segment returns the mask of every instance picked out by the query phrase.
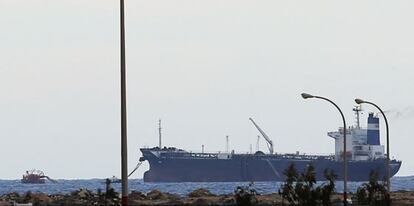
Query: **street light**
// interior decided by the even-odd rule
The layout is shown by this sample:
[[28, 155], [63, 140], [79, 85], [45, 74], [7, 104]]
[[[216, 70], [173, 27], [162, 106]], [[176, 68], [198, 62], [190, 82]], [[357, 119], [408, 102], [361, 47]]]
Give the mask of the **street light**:
[[355, 101], [357, 104], [361, 104], [364, 103], [369, 104], [377, 108], [381, 113], [384, 118], [386, 126], [386, 132], [387, 150], [387, 169], [386, 173], [387, 181], [387, 189], [389, 193], [390, 191], [390, 160], [389, 153], [390, 155], [389, 148], [389, 128], [387, 119], [383, 111], [375, 104], [371, 102], [365, 101], [361, 99], [355, 99]]
[[344, 116], [341, 110], [334, 102], [327, 98], [319, 96], [317, 96], [305, 93], [302, 93], [301, 95], [303, 99], [316, 98], [321, 99], [329, 102], [335, 106], [341, 115], [343, 123], [343, 134], [344, 139], [343, 142], [344, 148], [343, 146], [344, 153], [343, 157], [344, 161], [344, 190], [343, 195], [344, 201], [344, 205], [347, 205], [347, 176], [348, 178], [347, 171], [348, 170], [347, 168], [346, 143], [346, 124]]
[[128, 206], [128, 187], [127, 154], [127, 122], [126, 99], [126, 78], [125, 43], [125, 31], [124, 4], [124, 0], [120, 0], [120, 65], [121, 101], [121, 163], [122, 197], [122, 206]]

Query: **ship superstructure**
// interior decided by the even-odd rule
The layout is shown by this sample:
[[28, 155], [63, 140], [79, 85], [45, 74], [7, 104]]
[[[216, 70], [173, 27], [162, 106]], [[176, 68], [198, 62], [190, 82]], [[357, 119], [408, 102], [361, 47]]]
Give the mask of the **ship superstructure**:
[[[357, 118], [357, 124], [353, 126], [346, 129], [347, 135], [347, 158], [352, 161], [365, 161], [369, 160], [382, 159], [386, 158], [384, 151], [384, 146], [380, 144], [379, 118], [372, 113], [369, 113], [368, 117], [368, 121], [367, 128], [361, 128], [359, 122], [359, 114], [361, 110], [359, 106], [354, 108]], [[338, 131], [332, 132], [328, 132], [328, 136], [332, 137], [335, 141], [335, 160], [341, 160], [343, 157], [343, 128], [339, 128]]]
[[[254, 125], [264, 137], [268, 144], [269, 154], [258, 151], [254, 154], [238, 154], [233, 152], [217, 153], [195, 153], [171, 147], [140, 148], [143, 155], [140, 159], [141, 162], [147, 160], [150, 165], [150, 169], [144, 173], [144, 181], [149, 182], [212, 182], [235, 181], [281, 181], [285, 179], [283, 172], [290, 164], [295, 164], [298, 171], [302, 171], [311, 164], [315, 167], [317, 180], [324, 180], [324, 170], [332, 170], [338, 175], [338, 179], [343, 179], [343, 128], [339, 128], [336, 132], [328, 132], [328, 136], [334, 138], [335, 142], [335, 155], [306, 155], [297, 153], [291, 154], [281, 154], [277, 153], [273, 154], [273, 143], [270, 139], [252, 119], [250, 119]], [[372, 170], [377, 171], [380, 177], [384, 177], [386, 173], [386, 156], [384, 153], [384, 146], [380, 145], [379, 118], [371, 112], [368, 117], [368, 124], [367, 128], [361, 128], [359, 122], [359, 117], [360, 107], [354, 109], [357, 115], [357, 123], [354, 127], [347, 128], [347, 149], [346, 153], [348, 161], [348, 180], [353, 181], [365, 181], [369, 179], [369, 174]], [[398, 171], [401, 165], [401, 161], [391, 160], [391, 176], [395, 175]]]

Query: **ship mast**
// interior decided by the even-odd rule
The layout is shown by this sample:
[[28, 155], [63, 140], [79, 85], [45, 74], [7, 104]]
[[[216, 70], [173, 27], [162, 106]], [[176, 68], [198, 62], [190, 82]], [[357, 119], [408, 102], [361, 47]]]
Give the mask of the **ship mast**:
[[353, 109], [353, 110], [355, 113], [356, 117], [357, 129], [360, 129], [360, 112], [362, 111], [361, 106], [355, 106]]
[[159, 119], [159, 129], [158, 127], [159, 133], [159, 148], [161, 149], [162, 148], [162, 144], [161, 139], [162, 141], [162, 136], [161, 129], [162, 131], [161, 124], [161, 119]]
[[226, 139], [226, 153], [229, 153], [229, 137], [227, 134]]

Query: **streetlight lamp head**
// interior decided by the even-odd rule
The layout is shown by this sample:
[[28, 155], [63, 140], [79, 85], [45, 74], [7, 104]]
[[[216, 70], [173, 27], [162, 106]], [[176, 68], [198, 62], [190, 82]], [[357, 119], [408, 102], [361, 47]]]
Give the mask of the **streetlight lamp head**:
[[301, 94], [302, 98], [306, 99], [311, 98], [315, 97], [314, 96], [306, 93], [303, 93]]
[[355, 99], [355, 101], [358, 105], [359, 104], [365, 103], [365, 101], [361, 99], [357, 99], [359, 98]]

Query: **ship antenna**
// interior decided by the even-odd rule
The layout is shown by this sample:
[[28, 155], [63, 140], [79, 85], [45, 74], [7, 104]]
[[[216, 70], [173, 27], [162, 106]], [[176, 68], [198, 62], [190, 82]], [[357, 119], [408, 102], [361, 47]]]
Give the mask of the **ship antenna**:
[[159, 147], [161, 150], [162, 146], [162, 140], [161, 142], [162, 138], [162, 136], [161, 129], [162, 131], [161, 124], [161, 119], [159, 119]]
[[362, 110], [360, 106], [355, 106], [353, 109], [353, 110], [355, 113], [356, 117], [357, 129], [360, 129], [360, 113]]
[[229, 137], [227, 134], [226, 139], [226, 153], [229, 153]]
[[257, 138], [256, 147], [256, 151], [259, 151], [260, 147], [259, 149], [260, 136], [258, 134]]

